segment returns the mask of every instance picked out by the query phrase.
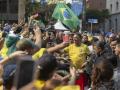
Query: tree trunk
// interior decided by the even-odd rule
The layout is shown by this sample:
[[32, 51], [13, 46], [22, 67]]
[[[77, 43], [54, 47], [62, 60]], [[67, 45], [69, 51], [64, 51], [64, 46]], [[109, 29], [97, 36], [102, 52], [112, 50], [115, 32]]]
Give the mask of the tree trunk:
[[25, 10], [26, 0], [18, 0], [18, 4], [19, 2], [18, 7], [18, 24], [22, 19], [24, 22], [25, 16]]

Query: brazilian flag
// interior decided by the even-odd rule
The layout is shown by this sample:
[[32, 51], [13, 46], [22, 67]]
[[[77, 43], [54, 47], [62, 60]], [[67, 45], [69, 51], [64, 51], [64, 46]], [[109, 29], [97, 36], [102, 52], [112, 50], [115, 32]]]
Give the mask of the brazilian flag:
[[66, 26], [72, 30], [73, 29], [77, 29], [77, 28], [80, 23], [78, 18], [68, 6], [64, 3], [58, 3], [57, 6], [56, 6], [54, 11], [52, 15], [53, 18], [58, 19]]

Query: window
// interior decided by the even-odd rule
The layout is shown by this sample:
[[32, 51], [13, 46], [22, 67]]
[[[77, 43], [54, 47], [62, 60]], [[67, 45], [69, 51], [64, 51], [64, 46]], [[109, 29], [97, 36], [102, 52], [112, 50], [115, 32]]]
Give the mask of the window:
[[110, 4], [110, 11], [112, 11], [112, 4]]
[[[10, 13], [17, 13], [18, 11], [18, 0], [10, 0]], [[14, 3], [13, 4], [13, 2], [14, 2]]]
[[116, 5], [116, 10], [119, 10], [119, 2], [117, 0]]
[[0, 1], [0, 13], [6, 13], [7, 11], [7, 1], [5, 0], [4, 1]]

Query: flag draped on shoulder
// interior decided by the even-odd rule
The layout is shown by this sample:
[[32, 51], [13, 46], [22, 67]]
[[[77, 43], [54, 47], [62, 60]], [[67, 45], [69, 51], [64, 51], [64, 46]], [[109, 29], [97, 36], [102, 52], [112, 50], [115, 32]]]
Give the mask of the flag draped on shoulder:
[[68, 6], [64, 3], [58, 3], [52, 15], [52, 17], [59, 20], [65, 25], [69, 28], [72, 29], [76, 29], [79, 24], [79, 19], [78, 18]]

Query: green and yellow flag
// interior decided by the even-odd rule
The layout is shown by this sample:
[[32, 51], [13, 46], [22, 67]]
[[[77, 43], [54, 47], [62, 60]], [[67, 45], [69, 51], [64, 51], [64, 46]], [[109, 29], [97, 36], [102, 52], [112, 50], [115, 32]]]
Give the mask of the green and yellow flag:
[[53, 13], [52, 17], [56, 19], [58, 19], [65, 25], [69, 28], [72, 29], [77, 29], [77, 27], [79, 24], [80, 23], [78, 18], [73, 12], [66, 4], [62, 3], [58, 3]]

